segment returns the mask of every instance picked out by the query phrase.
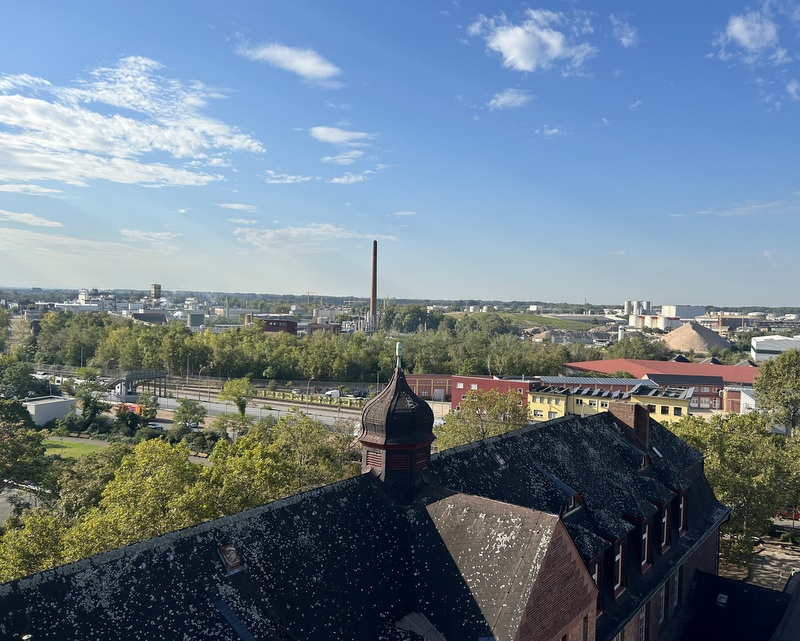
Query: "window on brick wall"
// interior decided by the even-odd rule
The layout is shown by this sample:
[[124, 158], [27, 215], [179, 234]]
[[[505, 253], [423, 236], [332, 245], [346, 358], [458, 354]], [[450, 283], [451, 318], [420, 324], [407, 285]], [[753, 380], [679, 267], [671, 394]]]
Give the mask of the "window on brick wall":
[[671, 584], [672, 604], [673, 610], [677, 607], [679, 603], [680, 591], [680, 568], [671, 576]]
[[665, 608], [666, 594], [666, 587], [662, 585], [659, 595], [659, 624], [663, 623], [665, 619], [665, 614], [666, 606]]

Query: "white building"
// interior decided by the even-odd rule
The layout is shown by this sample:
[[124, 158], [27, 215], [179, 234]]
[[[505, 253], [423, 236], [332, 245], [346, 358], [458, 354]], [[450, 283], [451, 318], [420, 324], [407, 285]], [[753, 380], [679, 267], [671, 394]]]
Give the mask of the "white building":
[[706, 311], [704, 306], [682, 305], [663, 305], [661, 311], [662, 315], [670, 317], [676, 317], [683, 320], [692, 320], [699, 316], [704, 316]]
[[42, 426], [55, 419], [62, 420], [69, 414], [75, 413], [76, 399], [68, 397], [48, 396], [31, 399], [22, 403], [27, 409], [37, 426]]
[[786, 351], [793, 349], [800, 349], [800, 336], [791, 337], [779, 336], [762, 336], [751, 338], [751, 360], [758, 363], [768, 360]]

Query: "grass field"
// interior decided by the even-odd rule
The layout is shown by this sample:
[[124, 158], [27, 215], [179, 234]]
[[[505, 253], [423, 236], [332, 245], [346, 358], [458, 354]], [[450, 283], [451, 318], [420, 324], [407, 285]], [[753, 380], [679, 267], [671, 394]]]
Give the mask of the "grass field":
[[57, 454], [62, 457], [67, 458], [79, 458], [86, 455], [103, 450], [106, 446], [78, 441], [68, 440], [63, 440], [56, 438], [51, 438], [44, 441], [46, 448], [46, 453], [49, 455]]

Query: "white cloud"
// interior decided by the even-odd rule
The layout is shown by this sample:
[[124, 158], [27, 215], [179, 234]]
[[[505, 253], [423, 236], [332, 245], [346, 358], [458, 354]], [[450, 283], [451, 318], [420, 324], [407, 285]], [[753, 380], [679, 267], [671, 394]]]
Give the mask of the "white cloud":
[[624, 250], [615, 250], [608, 252], [608, 255], [617, 256], [622, 256], [626, 255], [626, 251]]
[[733, 15], [729, 18], [724, 31], [717, 36], [715, 43], [719, 48], [717, 55], [721, 60], [739, 60], [747, 65], [782, 64], [791, 62], [792, 58], [785, 48], [779, 46], [779, 25], [768, 12], [769, 8], [766, 4], [762, 11], [753, 11], [739, 15]]
[[397, 211], [390, 214], [388, 214], [392, 217], [400, 218], [413, 216], [417, 215], [417, 212], [413, 211]]
[[312, 180], [312, 178], [307, 176], [303, 176], [277, 173], [271, 170], [267, 170], [266, 175], [265, 182], [269, 184], [294, 184], [307, 182]]
[[335, 177], [327, 181], [332, 184], [353, 184], [363, 182], [366, 178], [362, 175], [358, 175], [347, 173], [342, 176]]
[[252, 47], [240, 47], [239, 54], [252, 61], [265, 62], [273, 66], [296, 74], [307, 81], [326, 81], [341, 74], [342, 70], [312, 49], [301, 49], [275, 43], [271, 43]]
[[637, 100], [627, 106], [630, 111], [635, 111], [639, 109], [643, 103], [641, 100]]
[[148, 243], [161, 244], [166, 243], [179, 237], [181, 234], [177, 232], [152, 232], [123, 228], [119, 230], [120, 234], [126, 241], [150, 244]]
[[39, 227], [63, 227], [62, 223], [42, 218], [33, 214], [12, 212], [4, 210], [0, 210], [0, 221], [5, 221]]
[[254, 219], [232, 218], [228, 218], [229, 222], [240, 225], [254, 225], [258, 223], [258, 220]]
[[203, 115], [202, 111], [211, 100], [221, 95], [197, 82], [188, 83], [163, 77], [159, 63], [141, 56], [120, 59], [116, 66], [99, 68], [69, 87], [56, 87], [44, 80], [25, 76], [3, 76], [0, 82], [0, 166], [4, 166], [4, 179], [15, 182], [53, 180], [83, 186], [95, 180], [150, 186], [179, 185], [203, 185], [223, 177], [203, 170], [204, 166], [220, 166], [220, 160], [235, 152], [259, 153], [265, 151], [260, 142], [228, 125]]
[[46, 188], [33, 184], [19, 183], [17, 184], [0, 184], [0, 192], [20, 193], [30, 195], [45, 195], [62, 193], [62, 191], [57, 189]]
[[780, 201], [766, 201], [762, 202], [751, 200], [740, 203], [734, 204], [719, 208], [710, 208], [696, 212], [699, 215], [726, 217], [763, 216], [786, 215], [795, 215], [800, 214], [800, 204], [796, 203], [787, 203]]
[[503, 13], [491, 19], [481, 15], [468, 29], [469, 35], [483, 37], [488, 49], [503, 56], [503, 67], [525, 72], [532, 72], [538, 69], [547, 70], [559, 63], [563, 63], [565, 73], [575, 73], [580, 69], [585, 61], [596, 53], [596, 48], [587, 42], [572, 42], [569, 33], [585, 34], [591, 31], [591, 26], [583, 17], [570, 21], [564, 13], [529, 9], [524, 20], [517, 24], [511, 23]]
[[494, 95], [488, 104], [489, 110], [498, 110], [519, 108], [529, 103], [533, 98], [529, 93], [518, 89], [509, 88]]
[[754, 51], [775, 46], [778, 40], [778, 32], [776, 24], [766, 16], [756, 12], [752, 12], [742, 15], [734, 15], [730, 17], [726, 29], [726, 36], [732, 41], [749, 51]]
[[349, 165], [362, 157], [364, 152], [355, 149], [333, 156], [327, 156], [322, 158], [322, 162], [327, 163], [332, 163], [342, 165]]
[[609, 18], [612, 25], [613, 37], [618, 40], [623, 47], [627, 48], [639, 46], [639, 37], [637, 29], [625, 21], [612, 14]]
[[240, 242], [265, 251], [274, 251], [283, 250], [300, 245], [312, 245], [316, 246], [334, 241], [352, 239], [360, 239], [397, 240], [395, 236], [385, 236], [360, 232], [329, 223], [312, 223], [301, 227], [286, 227], [281, 229], [259, 228], [239, 228], [234, 231]]
[[317, 126], [309, 130], [311, 137], [320, 142], [344, 145], [350, 145], [373, 138], [372, 134], [361, 132], [350, 131], [335, 127]]
[[239, 203], [225, 203], [223, 204], [218, 204], [218, 206], [223, 208], [240, 211], [251, 212], [257, 211], [256, 207], [252, 205], [243, 204]]
[[538, 134], [547, 137], [554, 137], [559, 136], [566, 135], [566, 131], [558, 127], [554, 127], [545, 125], [534, 132]]
[[794, 79], [789, 81], [786, 85], [786, 90], [791, 100], [795, 101], [800, 100], [800, 82]]

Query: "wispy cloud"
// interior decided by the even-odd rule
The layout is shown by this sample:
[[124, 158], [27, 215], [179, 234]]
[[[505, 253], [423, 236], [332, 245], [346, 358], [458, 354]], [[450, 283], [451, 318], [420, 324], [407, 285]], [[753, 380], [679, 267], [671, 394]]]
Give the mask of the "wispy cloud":
[[504, 67], [523, 72], [532, 72], [561, 66], [563, 74], [572, 74], [579, 72], [585, 61], [596, 54], [596, 48], [589, 43], [578, 41], [581, 35], [591, 32], [591, 25], [585, 16], [579, 15], [568, 18], [564, 13], [545, 10], [528, 9], [523, 20], [517, 23], [512, 22], [503, 13], [491, 18], [482, 15], [468, 27], [468, 34], [483, 39], [489, 51], [501, 55]]
[[253, 212], [257, 211], [256, 207], [252, 205], [243, 204], [239, 203], [222, 203], [217, 206], [224, 208], [238, 211]]
[[417, 212], [413, 211], [396, 211], [389, 214], [390, 217], [398, 218], [402, 218], [409, 217], [417, 215]]
[[118, 231], [123, 239], [130, 242], [162, 244], [167, 243], [181, 236], [179, 232], [153, 232], [123, 228]]
[[537, 135], [541, 135], [547, 137], [554, 137], [566, 135], [567, 133], [565, 130], [556, 126], [551, 126], [545, 125], [540, 128], [536, 129], [535, 132]]
[[734, 204], [719, 208], [710, 208], [696, 212], [696, 215], [724, 217], [770, 216], [781, 215], [796, 215], [800, 214], [800, 203], [785, 203], [781, 201], [769, 201], [761, 202], [749, 200], [742, 203]]
[[373, 239], [397, 241], [397, 237], [360, 232], [330, 223], [314, 223], [304, 226], [296, 226], [281, 228], [259, 228], [245, 227], [236, 229], [234, 233], [240, 242], [265, 251], [287, 250], [287, 247], [304, 245], [313, 246], [318, 246], [341, 240], [369, 238]]
[[639, 109], [643, 103], [641, 100], [637, 100], [627, 106], [630, 111], [635, 111]]
[[4, 210], [0, 210], [0, 221], [5, 221], [39, 227], [63, 227], [63, 224], [59, 222], [46, 219], [33, 214], [12, 212]]
[[326, 181], [331, 184], [353, 184], [362, 182], [366, 179], [364, 175], [360, 175], [348, 173], [341, 176], [332, 178]]
[[637, 47], [639, 43], [639, 39], [638, 30], [627, 22], [612, 14], [609, 17], [612, 27], [612, 32], [615, 39], [625, 48]]
[[56, 189], [46, 188], [33, 184], [17, 183], [19, 184], [0, 184], [0, 192], [5, 192], [18, 193], [30, 195], [44, 195], [59, 194], [63, 191]]
[[342, 165], [350, 165], [363, 156], [364, 152], [359, 150], [353, 149], [334, 156], [323, 157], [321, 162], [328, 163], [332, 163]]
[[196, 82], [186, 83], [165, 77], [158, 62], [141, 56], [120, 59], [116, 66], [93, 69], [88, 76], [66, 87], [54, 86], [45, 80], [26, 76], [0, 76], [0, 165], [5, 168], [3, 180], [12, 184], [53, 180], [75, 185], [86, 185], [96, 180], [155, 187], [171, 185], [202, 185], [222, 178], [219, 174], [207, 172], [204, 168], [219, 165], [219, 161], [236, 152], [259, 153], [265, 151], [260, 142], [230, 126], [204, 115], [203, 111], [210, 100], [222, 97], [220, 93]]
[[240, 225], [254, 225], [258, 223], [258, 220], [254, 219], [232, 218], [228, 218], [229, 222]]
[[312, 177], [308, 176], [294, 175], [283, 173], [278, 173], [271, 170], [267, 170], [265, 176], [265, 182], [269, 184], [297, 184], [311, 181]]
[[520, 108], [529, 103], [534, 98], [531, 94], [525, 91], [511, 88], [509, 88], [494, 95], [488, 104], [489, 110], [499, 110]]
[[322, 126], [316, 126], [309, 129], [309, 133], [312, 138], [320, 142], [341, 145], [350, 145], [367, 141], [373, 138], [373, 134], [364, 132], [350, 131], [336, 127]]
[[622, 256], [626, 255], [626, 251], [624, 250], [614, 250], [608, 252], [608, 255], [615, 256]]
[[787, 82], [786, 87], [787, 94], [788, 94], [790, 99], [794, 101], [800, 100], [800, 82], [794, 79]]
[[280, 69], [294, 73], [307, 81], [316, 82], [329, 81], [342, 73], [341, 69], [329, 61], [312, 49], [306, 48], [297, 48], [275, 43], [269, 43], [256, 46], [240, 47], [237, 52], [248, 60], [263, 62]]

